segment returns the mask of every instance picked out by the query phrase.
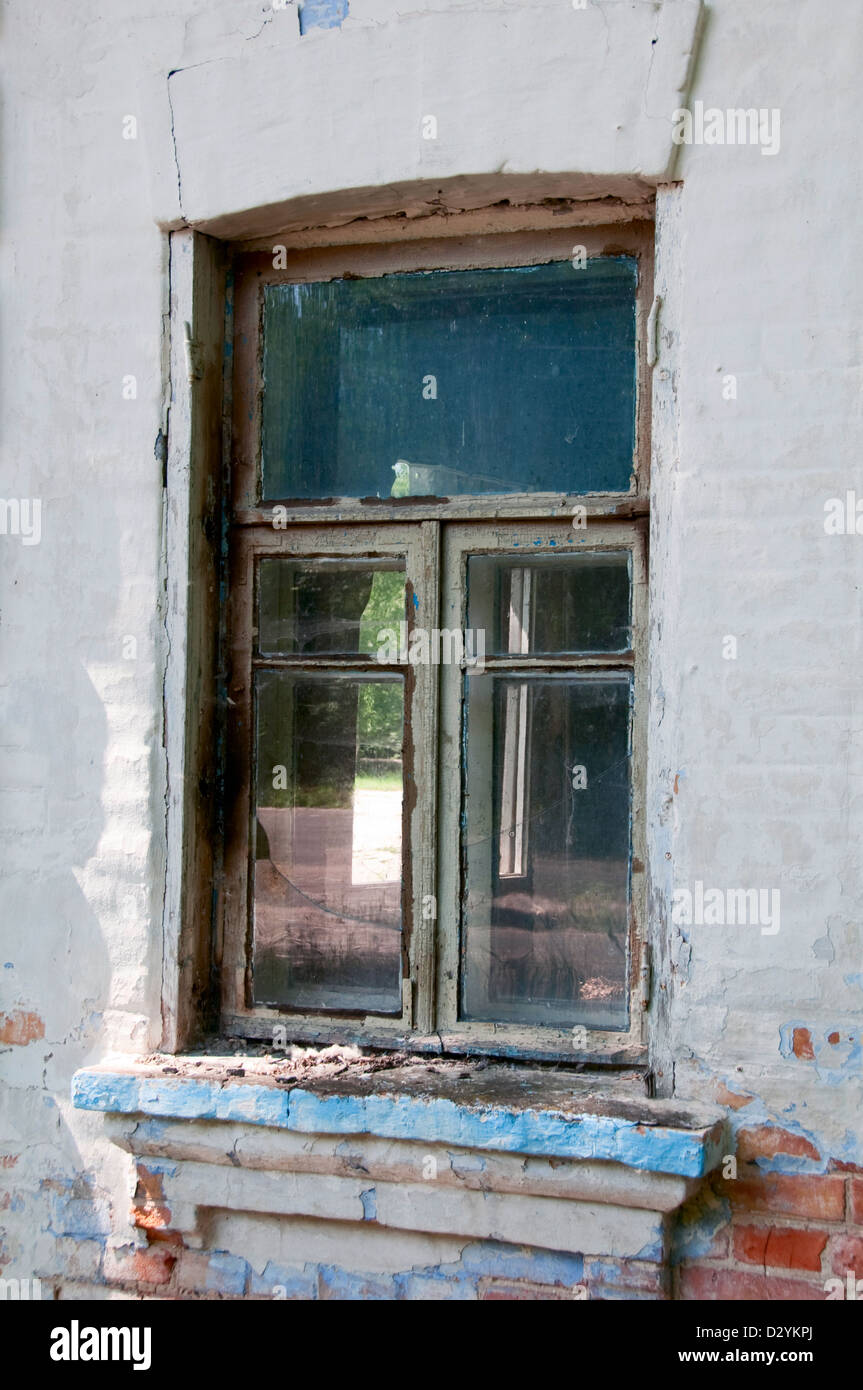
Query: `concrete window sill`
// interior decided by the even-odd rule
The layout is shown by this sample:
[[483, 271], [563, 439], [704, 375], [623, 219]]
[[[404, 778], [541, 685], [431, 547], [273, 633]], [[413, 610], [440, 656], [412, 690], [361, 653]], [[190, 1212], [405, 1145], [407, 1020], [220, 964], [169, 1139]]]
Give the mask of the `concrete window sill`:
[[369, 1057], [329, 1049], [315, 1058], [151, 1057], [136, 1063], [123, 1058], [79, 1071], [72, 1082], [75, 1106], [106, 1113], [114, 1142], [134, 1157], [139, 1175], [135, 1225], [171, 1227], [188, 1247], [204, 1248], [230, 1215], [359, 1224], [399, 1231], [665, 1264], [674, 1211], [687, 1201], [724, 1153], [724, 1115], [714, 1107], [647, 1099], [638, 1073], [615, 1077], [485, 1062]]
[[361, 1057], [340, 1068], [321, 1066], [300, 1074], [269, 1058], [166, 1056], [139, 1062], [123, 1058], [78, 1071], [73, 1078], [72, 1097], [76, 1108], [120, 1114], [253, 1125], [305, 1134], [376, 1137], [571, 1160], [608, 1161], [643, 1172], [699, 1179], [716, 1167], [722, 1154], [723, 1113], [713, 1106], [645, 1098], [641, 1080], [634, 1072], [617, 1077], [480, 1062], [409, 1060], [393, 1065]]

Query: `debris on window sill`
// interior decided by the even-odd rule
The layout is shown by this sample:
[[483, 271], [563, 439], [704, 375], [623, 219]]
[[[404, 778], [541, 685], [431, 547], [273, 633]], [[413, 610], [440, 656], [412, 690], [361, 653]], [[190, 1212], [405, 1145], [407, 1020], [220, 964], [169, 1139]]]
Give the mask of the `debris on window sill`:
[[139, 1060], [121, 1056], [75, 1073], [72, 1099], [77, 1108], [110, 1113], [254, 1125], [309, 1134], [359, 1135], [565, 1159], [607, 1161], [650, 1172], [699, 1179], [718, 1165], [723, 1151], [724, 1113], [710, 1105], [647, 1098], [642, 1074], [636, 1071], [613, 1074], [524, 1066], [478, 1059], [423, 1058], [399, 1053], [363, 1054], [357, 1047], [293, 1048], [283, 1055], [222, 1042], [220, 1052], [184, 1056], [152, 1054]]

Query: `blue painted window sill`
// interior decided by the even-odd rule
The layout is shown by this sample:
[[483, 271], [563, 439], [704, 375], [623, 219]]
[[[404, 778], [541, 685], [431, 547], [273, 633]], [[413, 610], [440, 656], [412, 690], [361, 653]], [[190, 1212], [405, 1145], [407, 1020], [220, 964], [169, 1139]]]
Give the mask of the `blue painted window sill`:
[[221, 1057], [167, 1056], [141, 1063], [124, 1057], [78, 1071], [72, 1079], [72, 1100], [76, 1108], [115, 1114], [248, 1124], [309, 1134], [362, 1135], [570, 1160], [611, 1161], [641, 1171], [698, 1180], [718, 1165], [724, 1150], [724, 1113], [714, 1106], [645, 1098], [641, 1080], [633, 1076], [613, 1079], [596, 1074], [441, 1061], [404, 1064], [385, 1071], [349, 1066], [341, 1074], [313, 1078], [288, 1074], [270, 1059], [238, 1060]]

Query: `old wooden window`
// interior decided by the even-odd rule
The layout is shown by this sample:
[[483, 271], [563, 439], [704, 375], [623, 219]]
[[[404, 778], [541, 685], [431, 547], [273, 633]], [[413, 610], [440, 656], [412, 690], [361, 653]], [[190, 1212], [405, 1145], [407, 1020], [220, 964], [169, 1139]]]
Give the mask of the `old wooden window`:
[[280, 1025], [289, 1038], [546, 1057], [632, 1059], [640, 1053], [643, 895], [643, 749], [647, 477], [645, 329], [651, 298], [651, 227], [638, 225], [374, 245], [241, 252], [234, 262], [231, 485], [227, 613], [226, 846], [221, 908], [224, 1025], [229, 1034], [270, 1038]]

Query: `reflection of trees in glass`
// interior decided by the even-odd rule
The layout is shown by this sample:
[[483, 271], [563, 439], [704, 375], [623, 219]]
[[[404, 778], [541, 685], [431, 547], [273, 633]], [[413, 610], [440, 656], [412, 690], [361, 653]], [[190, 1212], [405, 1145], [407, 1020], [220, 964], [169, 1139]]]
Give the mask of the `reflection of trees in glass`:
[[361, 617], [358, 651], [374, 654], [378, 649], [378, 631], [388, 626], [398, 632], [400, 622], [405, 619], [404, 603], [405, 571], [375, 571], [370, 593]]
[[[386, 775], [386, 769], [369, 767], [369, 760], [400, 759], [402, 740], [402, 682], [397, 682], [363, 683], [360, 689], [358, 717], [358, 774], [371, 773], [379, 777]], [[400, 622], [404, 621], [404, 573], [380, 571], [375, 574], [370, 596], [361, 620], [359, 649], [374, 652], [378, 650], [378, 634], [382, 628], [393, 628], [398, 635]], [[390, 771], [400, 785], [400, 770], [394, 766]]]

